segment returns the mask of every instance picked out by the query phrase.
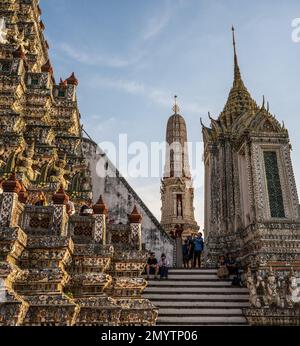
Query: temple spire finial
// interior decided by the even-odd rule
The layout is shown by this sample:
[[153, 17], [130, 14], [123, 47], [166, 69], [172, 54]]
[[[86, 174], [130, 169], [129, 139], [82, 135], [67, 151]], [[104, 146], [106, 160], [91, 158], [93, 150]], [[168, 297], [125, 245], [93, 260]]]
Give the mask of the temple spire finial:
[[236, 45], [235, 33], [235, 29], [233, 25], [232, 28], [232, 37], [233, 41], [234, 55], [234, 81], [241, 81], [241, 75], [239, 66], [238, 61]]
[[265, 110], [265, 95], [263, 95], [263, 100], [261, 108], [263, 110]]
[[179, 114], [180, 110], [179, 105], [178, 107], [177, 100], [178, 96], [176, 94], [174, 97], [174, 103], [173, 110], [175, 114]]

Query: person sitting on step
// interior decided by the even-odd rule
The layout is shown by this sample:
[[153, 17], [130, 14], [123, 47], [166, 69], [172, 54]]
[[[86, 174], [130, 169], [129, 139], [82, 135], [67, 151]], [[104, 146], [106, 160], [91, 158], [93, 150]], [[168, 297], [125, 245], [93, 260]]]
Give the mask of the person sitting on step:
[[162, 253], [161, 258], [158, 263], [160, 274], [160, 279], [168, 279], [168, 277], [169, 261], [167, 259], [165, 254], [163, 254]]
[[238, 273], [238, 267], [237, 269], [236, 259], [231, 255], [233, 254], [229, 253], [226, 255], [225, 262], [226, 266], [229, 272], [229, 275], [237, 275]]
[[153, 253], [150, 253], [150, 257], [148, 258], [146, 267], [147, 277], [148, 281], [150, 278], [150, 274], [153, 274], [154, 271], [154, 279], [156, 280], [158, 275], [159, 269], [158, 262], [155, 256], [155, 253], [151, 252]]
[[228, 278], [229, 274], [229, 272], [226, 266], [225, 257], [223, 255], [219, 257], [218, 267], [217, 276], [220, 278], [218, 279], [223, 279]]
[[230, 253], [226, 255], [226, 259], [225, 260], [226, 266], [229, 272], [229, 276], [233, 276], [232, 281], [232, 285], [242, 287], [243, 285], [241, 277], [242, 273], [242, 270], [240, 270], [239, 265], [236, 258], [234, 258], [232, 254], [230, 254]]

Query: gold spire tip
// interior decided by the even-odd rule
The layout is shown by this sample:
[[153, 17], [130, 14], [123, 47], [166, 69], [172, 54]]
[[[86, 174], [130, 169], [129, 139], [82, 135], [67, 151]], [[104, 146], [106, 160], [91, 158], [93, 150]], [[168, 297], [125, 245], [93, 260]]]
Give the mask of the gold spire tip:
[[233, 25], [232, 28], [232, 35], [234, 50], [235, 55], [236, 53], [236, 46], [235, 33], [235, 29]]
[[178, 97], [176, 94], [174, 97], [174, 103], [173, 110], [175, 114], [179, 114], [180, 109], [177, 103], [177, 99]]

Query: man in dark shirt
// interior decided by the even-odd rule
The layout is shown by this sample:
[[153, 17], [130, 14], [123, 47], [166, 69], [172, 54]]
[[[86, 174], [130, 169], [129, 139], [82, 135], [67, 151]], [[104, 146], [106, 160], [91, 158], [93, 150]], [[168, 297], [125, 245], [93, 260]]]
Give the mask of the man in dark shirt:
[[238, 270], [237, 266], [236, 261], [232, 255], [233, 254], [229, 254], [231, 253], [227, 254], [225, 260], [225, 264], [228, 270], [230, 275], [237, 275], [238, 271]]
[[153, 278], [156, 279], [157, 279], [158, 274], [159, 270], [159, 267], [158, 262], [156, 258], [154, 253], [151, 253], [149, 258], [148, 259], [146, 268], [147, 276], [148, 281], [150, 277], [150, 274], [154, 272], [155, 277]]
[[183, 245], [182, 246], [183, 260], [184, 268], [189, 268], [189, 245], [188, 240], [185, 240]]
[[194, 262], [194, 236], [190, 236], [188, 237], [189, 251], [189, 259], [190, 267], [193, 268]]

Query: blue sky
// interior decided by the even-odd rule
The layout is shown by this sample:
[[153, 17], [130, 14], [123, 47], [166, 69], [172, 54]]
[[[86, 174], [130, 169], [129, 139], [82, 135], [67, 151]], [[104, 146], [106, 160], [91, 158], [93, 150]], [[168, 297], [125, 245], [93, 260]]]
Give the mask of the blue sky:
[[[300, 92], [299, 88], [300, 66], [300, 44], [292, 41], [292, 19], [300, 17], [300, 0], [267, 0], [257, 1], [235, 0], [48, 0], [41, 0], [41, 7], [43, 11], [42, 18], [46, 26], [45, 34], [50, 46], [50, 54], [54, 67], [56, 78], [67, 78], [73, 70], [79, 79], [78, 100], [84, 126], [96, 142], [111, 141], [117, 144], [119, 133], [128, 133], [129, 142], [142, 141], [164, 141], [167, 118], [172, 114], [173, 95], [178, 94], [181, 109], [187, 123], [189, 140], [195, 143], [202, 140], [199, 118], [203, 117], [206, 122], [208, 110], [217, 118], [225, 103], [233, 80], [233, 57], [231, 35], [231, 25], [235, 25], [239, 61], [244, 81], [254, 99], [261, 104], [263, 94], [270, 103], [271, 112], [284, 122], [289, 131], [293, 148], [292, 154], [297, 186], [300, 182], [300, 139], [299, 132]], [[128, 178], [129, 181], [156, 216], [160, 219], [160, 178]], [[203, 189], [200, 185], [195, 192], [196, 219], [203, 226]], [[197, 157], [198, 162], [202, 168], [201, 157]]]

